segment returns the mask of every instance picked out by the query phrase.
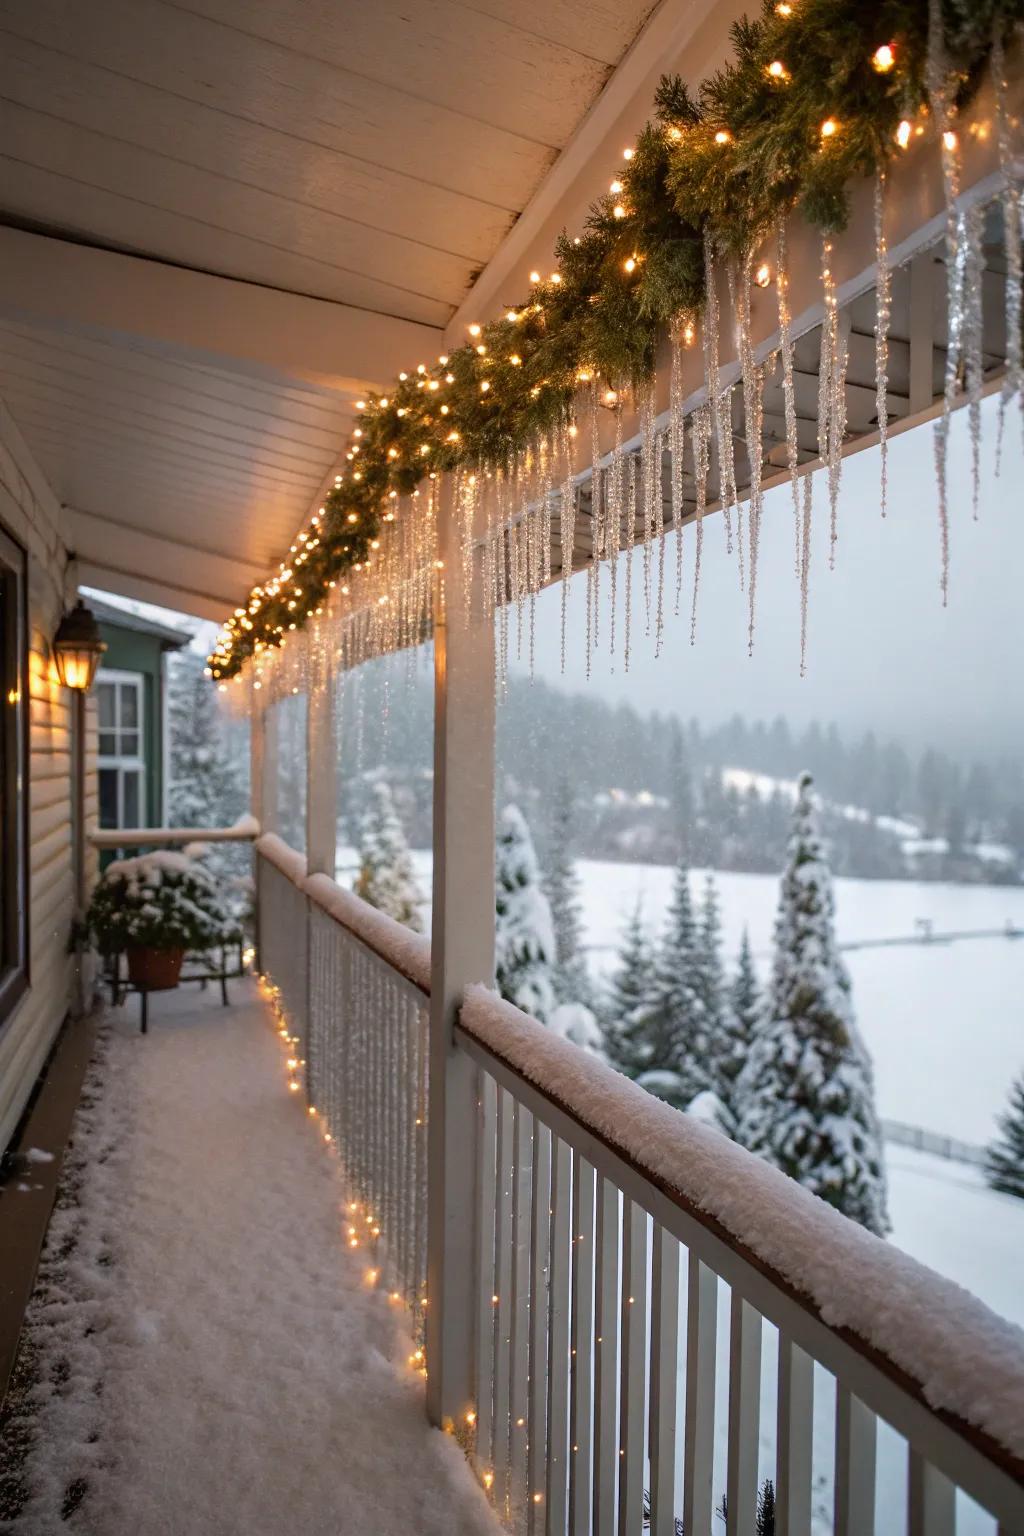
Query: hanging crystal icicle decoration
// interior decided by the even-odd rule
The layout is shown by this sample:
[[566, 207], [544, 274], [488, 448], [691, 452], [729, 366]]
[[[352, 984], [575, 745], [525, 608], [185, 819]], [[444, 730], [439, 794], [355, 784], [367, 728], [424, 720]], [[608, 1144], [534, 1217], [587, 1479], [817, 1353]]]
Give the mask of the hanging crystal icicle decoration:
[[637, 457], [631, 453], [628, 457], [625, 496], [626, 526], [625, 551], [624, 615], [624, 670], [628, 673], [631, 656], [633, 551], [635, 544], [637, 496], [638, 492]]
[[824, 298], [824, 316], [821, 329], [818, 392], [818, 442], [821, 461], [827, 470], [830, 508], [830, 569], [834, 568], [835, 548], [838, 536], [838, 501], [842, 464], [842, 448], [846, 425], [845, 387], [846, 373], [846, 344], [841, 332], [834, 272], [832, 266], [832, 243], [826, 236], [822, 245], [822, 282]]
[[[591, 437], [591, 555], [592, 589], [590, 593], [593, 612], [592, 625], [592, 645], [596, 648], [599, 643], [599, 618], [601, 561], [604, 556], [606, 540], [605, 534], [607, 487], [600, 463], [600, 424], [597, 380], [591, 386], [590, 415]], [[588, 629], [592, 622], [588, 616]]]
[[794, 370], [794, 349], [789, 291], [788, 255], [785, 220], [781, 219], [777, 231], [777, 271], [776, 284], [780, 341], [787, 461], [790, 476], [794, 519], [794, 571], [799, 576], [801, 558], [800, 529], [799, 451]]
[[657, 540], [658, 552], [658, 569], [655, 626], [655, 657], [659, 657], [662, 647], [664, 623], [664, 591], [666, 556], [666, 531], [662, 482], [662, 471], [665, 443], [665, 433], [658, 431], [655, 440], [655, 462], [657, 473], [653, 537]]
[[563, 443], [565, 475], [560, 493], [559, 515], [561, 550], [561, 672], [565, 672], [566, 654], [566, 636], [570, 580], [572, 575], [575, 544], [576, 488], [573, 473], [573, 444], [576, 430], [567, 423]]
[[1014, 178], [1007, 97], [1007, 85], [1002, 37], [997, 29], [993, 44], [991, 63], [996, 106], [995, 112], [999, 160], [1004, 182], [1000, 196], [1006, 269], [1005, 306], [1006, 349], [1005, 375], [1000, 394], [996, 462], [996, 471], [999, 472], [1006, 412], [1014, 397], [1018, 398], [1024, 428], [1024, 345], [1022, 341], [1022, 284], [1024, 280], [1024, 261], [1022, 257], [1022, 210], [1021, 187]]
[[763, 506], [762, 471], [764, 368], [755, 366], [751, 381], [749, 415], [746, 432], [751, 474], [749, 515], [748, 610], [748, 654], [753, 656], [756, 615], [757, 576], [761, 525]]
[[712, 417], [710, 405], [705, 402], [695, 412], [692, 430], [696, 503], [695, 510], [695, 557], [691, 615], [690, 638], [691, 645], [695, 644], [698, 600], [701, 571], [703, 543], [703, 524], [707, 503]]
[[705, 302], [703, 343], [707, 397], [710, 405], [712, 426], [719, 459], [720, 498], [725, 525], [727, 554], [732, 552], [731, 502], [729, 498], [729, 480], [726, 464], [732, 461], [731, 408], [727, 432], [723, 431], [720, 355], [720, 316], [717, 286], [717, 270], [710, 234], [704, 233]]
[[964, 309], [963, 350], [972, 474], [972, 515], [976, 521], [979, 514], [981, 473], [981, 407], [984, 378], [983, 335], [983, 273], [985, 264], [983, 246], [983, 211], [976, 202], [965, 212]]
[[803, 494], [803, 508], [801, 544], [800, 579], [800, 601], [801, 607], [800, 630], [800, 677], [806, 676], [806, 653], [811, 543], [813, 488], [813, 475], [809, 472], [804, 475]]
[[655, 474], [655, 401], [653, 383], [642, 390], [639, 406], [641, 432], [640, 457], [640, 508], [643, 554], [643, 591], [645, 618], [645, 633], [650, 634], [652, 591], [652, 569]]
[[940, 535], [940, 586], [944, 607], [948, 601], [949, 565], [949, 523], [947, 462], [951, 415], [956, 395], [962, 358], [964, 319], [965, 222], [956, 205], [959, 192], [959, 151], [957, 137], [952, 127], [953, 109], [950, 101], [949, 74], [943, 27], [942, 0], [928, 0], [928, 49], [926, 65], [926, 83], [931, 109], [940, 136], [942, 169], [946, 208], [947, 341], [942, 417], [935, 425], [933, 443], [938, 496]]
[[876, 258], [876, 319], [875, 332], [876, 414], [879, 434], [880, 456], [880, 510], [883, 518], [887, 515], [888, 463], [888, 384], [889, 338], [892, 297], [892, 283], [885, 223], [885, 203], [886, 173], [884, 168], [880, 168], [876, 176], [874, 192], [874, 215]]
[[670, 460], [670, 507], [672, 524], [675, 535], [675, 590], [674, 613], [678, 617], [680, 607], [683, 575], [683, 539], [682, 528], [685, 437], [685, 419], [683, 411], [682, 356], [680, 324], [672, 328], [669, 427], [668, 444]]
[[622, 420], [621, 409], [616, 405], [615, 412], [616, 423], [614, 447], [606, 485], [606, 535], [608, 542], [608, 557], [610, 572], [609, 654], [614, 659], [616, 638], [618, 569], [622, 530], [624, 463], [622, 447]]

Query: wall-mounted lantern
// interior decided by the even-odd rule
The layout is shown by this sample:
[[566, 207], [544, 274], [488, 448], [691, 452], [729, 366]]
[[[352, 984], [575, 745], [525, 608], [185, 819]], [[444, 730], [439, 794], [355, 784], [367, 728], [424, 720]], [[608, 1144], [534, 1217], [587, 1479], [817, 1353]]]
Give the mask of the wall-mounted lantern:
[[54, 660], [61, 685], [84, 694], [90, 689], [101, 658], [107, 647], [101, 638], [97, 622], [90, 610], [80, 598], [75, 607], [63, 616], [53, 641]]

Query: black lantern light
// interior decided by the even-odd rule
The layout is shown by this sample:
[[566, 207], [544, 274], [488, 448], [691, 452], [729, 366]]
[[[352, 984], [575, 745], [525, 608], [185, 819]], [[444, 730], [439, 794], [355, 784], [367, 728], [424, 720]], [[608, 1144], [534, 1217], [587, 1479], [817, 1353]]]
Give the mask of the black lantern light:
[[53, 641], [54, 660], [61, 685], [84, 694], [90, 689], [101, 658], [107, 647], [101, 638], [97, 623], [91, 611], [80, 598], [74, 608], [63, 616]]

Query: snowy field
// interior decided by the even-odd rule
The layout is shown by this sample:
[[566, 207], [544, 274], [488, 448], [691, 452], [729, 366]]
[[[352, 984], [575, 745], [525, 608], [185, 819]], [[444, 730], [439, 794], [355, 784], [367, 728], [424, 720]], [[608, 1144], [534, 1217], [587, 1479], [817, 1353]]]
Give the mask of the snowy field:
[[[874, 1058], [879, 1111], [883, 1118], [901, 1121], [981, 1145], [990, 1140], [1013, 1078], [1024, 1066], [1024, 939], [999, 938], [848, 951], [845, 958], [851, 975], [858, 1023]], [[929, 921], [935, 932], [1004, 929], [1008, 922], [1024, 931], [1024, 887], [837, 879], [837, 937], [844, 944], [916, 934], [919, 920]], [[638, 902], [652, 935], [659, 929], [670, 898], [673, 872], [670, 866], [579, 861], [585, 940], [594, 974], [605, 975], [613, 969], [623, 924]], [[726, 956], [731, 965], [746, 925], [762, 976], [768, 971], [779, 882], [777, 876], [714, 871], [721, 902]], [[417, 849], [412, 855], [423, 890], [429, 891], [431, 853]], [[339, 875], [349, 885], [355, 856], [350, 848], [339, 848]], [[690, 889], [699, 897], [706, 870], [693, 870]]]

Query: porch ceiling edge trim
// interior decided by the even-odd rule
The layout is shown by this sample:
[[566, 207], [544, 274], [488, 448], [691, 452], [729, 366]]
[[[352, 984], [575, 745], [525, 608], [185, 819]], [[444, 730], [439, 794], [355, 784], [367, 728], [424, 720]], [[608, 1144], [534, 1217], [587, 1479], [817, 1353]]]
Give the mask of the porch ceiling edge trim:
[[216, 366], [281, 383], [300, 383], [319, 391], [358, 393], [388, 380], [413, 358], [439, 350], [443, 333], [433, 327], [391, 316], [7, 227], [0, 227], [0, 265], [4, 272], [2, 312], [56, 327], [108, 332], [173, 353], [188, 352]]

